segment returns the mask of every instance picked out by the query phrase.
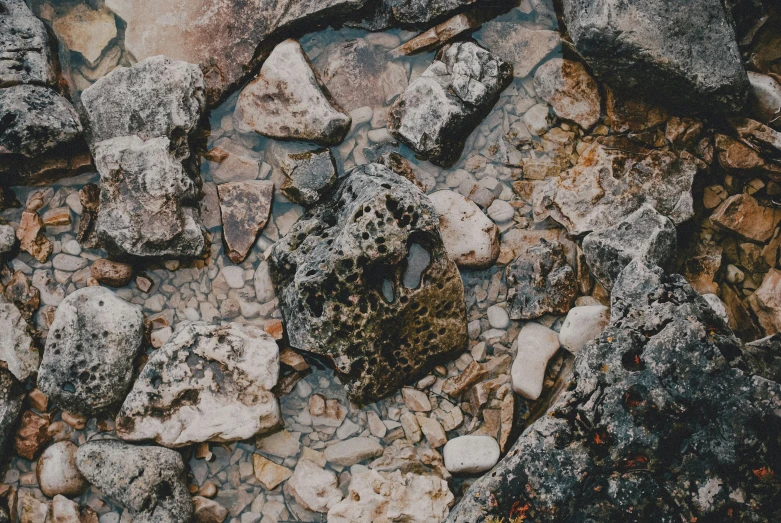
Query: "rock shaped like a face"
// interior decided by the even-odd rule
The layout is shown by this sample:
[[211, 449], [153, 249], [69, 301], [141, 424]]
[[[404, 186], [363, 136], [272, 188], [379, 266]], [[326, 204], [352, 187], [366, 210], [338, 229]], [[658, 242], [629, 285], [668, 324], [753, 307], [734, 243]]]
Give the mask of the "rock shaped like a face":
[[56, 80], [51, 59], [49, 41], [44, 24], [34, 16], [25, 3], [17, 0], [2, 0], [0, 4], [0, 54], [3, 58], [0, 62], [0, 88], [24, 84], [53, 85]]
[[677, 107], [689, 113], [693, 110], [710, 111], [717, 110], [734, 111], [742, 108], [749, 86], [730, 17], [726, 13], [721, 2], [709, 0], [694, 0], [683, 7], [677, 0], [645, 0], [641, 2], [626, 2], [622, 0], [564, 0], [563, 5], [564, 20], [577, 49], [601, 79], [618, 90], [644, 96], [663, 105], [677, 103]]
[[4, 303], [0, 297], [0, 332], [4, 334], [0, 338], [0, 364], [11, 372], [18, 380], [23, 381], [37, 371], [40, 361], [40, 357], [30, 335], [28, 324], [17, 307], [12, 303]]
[[275, 246], [270, 257], [271, 274], [280, 302], [290, 343], [293, 347], [328, 356], [332, 359], [353, 400], [360, 403], [374, 401], [395, 391], [404, 383], [422, 375], [443, 358], [464, 349], [466, 341], [466, 323], [462, 281], [455, 264], [449, 259], [440, 236], [436, 212], [427, 197], [409, 181], [375, 163], [354, 170], [339, 181], [335, 189], [305, 214]]
[[488, 114], [498, 99], [501, 92], [512, 80], [512, 66], [472, 42], [459, 42], [444, 47], [437, 55], [436, 59], [422, 75], [410, 84], [406, 91], [398, 98], [389, 111], [388, 129], [393, 136], [433, 163], [446, 167], [453, 165], [460, 158], [467, 137]]
[[107, 495], [121, 503], [133, 512], [134, 522], [141, 523], [188, 523], [193, 513], [193, 503], [187, 488], [185, 466], [180, 454], [175, 451], [159, 447], [148, 447], [136, 446], [113, 440], [89, 442], [79, 447], [76, 457], [77, 466], [86, 479]]
[[47, 337], [45, 350], [38, 376], [38, 387], [49, 397], [50, 401], [64, 410], [86, 415], [91, 415], [122, 401], [132, 385], [133, 361], [141, 349], [144, 335], [144, 318], [141, 307], [124, 301], [108, 289], [101, 287], [86, 287], [67, 296], [58, 307]]
[[221, 215], [223, 227], [223, 239], [226, 247], [225, 252], [234, 263], [239, 263], [243, 261], [253, 246], [259, 233], [266, 226], [270, 213], [274, 190], [274, 182], [253, 180], [240, 182], [228, 182], [217, 187]]
[[290, 39], [277, 45], [264, 63], [256, 79], [249, 83], [242, 91], [237, 102], [234, 118], [238, 130], [253, 131], [270, 138], [309, 141], [324, 145], [337, 145], [343, 140], [350, 128], [351, 118], [331, 98], [297, 41]]
[[278, 346], [273, 338], [258, 328], [237, 325], [217, 326], [198, 322], [186, 325], [178, 330], [163, 347], [153, 353], [124, 402], [116, 420], [117, 436], [129, 441], [153, 440], [166, 447], [177, 447], [205, 441], [232, 441], [246, 439], [280, 425], [279, 403], [271, 390], [277, 383], [279, 368]]
[[11, 374], [4, 369], [0, 368], [0, 464], [4, 464], [6, 459], [10, 458], [11, 454], [9, 447], [16, 428], [16, 423], [21, 412], [25, 396], [25, 389], [15, 380]]

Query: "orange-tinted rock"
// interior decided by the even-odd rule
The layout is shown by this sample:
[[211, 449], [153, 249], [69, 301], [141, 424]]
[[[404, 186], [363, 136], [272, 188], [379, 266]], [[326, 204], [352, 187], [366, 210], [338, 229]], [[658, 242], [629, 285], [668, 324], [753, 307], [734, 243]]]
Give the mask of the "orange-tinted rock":
[[50, 421], [49, 416], [41, 416], [27, 409], [22, 416], [21, 423], [16, 435], [15, 444], [15, 449], [17, 454], [22, 457], [29, 460], [33, 460], [44, 446], [49, 442], [51, 438], [48, 432]]

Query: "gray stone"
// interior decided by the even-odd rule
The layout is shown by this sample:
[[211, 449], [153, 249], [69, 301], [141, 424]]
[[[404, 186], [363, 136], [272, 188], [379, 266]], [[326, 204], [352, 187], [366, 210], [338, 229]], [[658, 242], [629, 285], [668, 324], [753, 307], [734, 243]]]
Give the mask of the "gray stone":
[[781, 85], [771, 76], [749, 71], [748, 76], [751, 86], [751, 90], [749, 98], [751, 112], [753, 116], [763, 123], [767, 124], [773, 122], [774, 124], [781, 115]]
[[27, 6], [25, 2], [17, 0], [2, 0], [0, 4], [0, 54], [3, 58], [0, 62], [0, 88], [25, 84], [44, 85], [53, 86], [56, 81], [50, 51], [50, 43], [44, 24], [36, 18]]
[[281, 160], [281, 169], [285, 176], [285, 180], [281, 186], [281, 190], [286, 197], [292, 201], [304, 205], [311, 205], [318, 201], [323, 194], [332, 188], [337, 179], [338, 173], [335, 159], [330, 149], [322, 148], [320, 149], [288, 153]]
[[38, 376], [38, 386], [49, 398], [52, 403], [65, 410], [80, 414], [91, 415], [121, 402], [132, 385], [133, 361], [142, 347], [145, 325], [141, 307], [124, 301], [108, 289], [101, 287], [87, 287], [76, 291], [66, 297], [57, 309], [47, 337], [45, 350]]
[[573, 121], [584, 129], [588, 130], [596, 124], [601, 114], [601, 99], [596, 81], [589, 75], [584, 66], [580, 63], [560, 58], [552, 58], [537, 69], [534, 78], [534, 85], [537, 95], [550, 104], [556, 115], [563, 119]]
[[531, 23], [521, 22], [489, 21], [476, 33], [475, 37], [481, 44], [503, 60], [512, 64], [514, 76], [518, 78], [523, 78], [527, 76], [541, 63], [544, 58], [560, 49], [561, 39], [558, 31], [548, 29]]
[[14, 228], [10, 225], [4, 224], [0, 224], [0, 257], [4, 256], [8, 254], [12, 251], [16, 244], [16, 234]]
[[0, 465], [4, 465], [5, 463], [12, 455], [10, 447], [11, 441], [15, 433], [16, 423], [21, 413], [23, 404], [25, 397], [25, 389], [15, 380], [11, 374], [4, 369], [0, 368]]
[[181, 456], [176, 452], [165, 448], [133, 446], [117, 441], [106, 440], [88, 442], [80, 447], [77, 453], [77, 465], [82, 474], [105, 494], [117, 500], [133, 512], [134, 523], [188, 523], [193, 513], [193, 503], [187, 488], [185, 466]]
[[341, 466], [351, 466], [362, 461], [379, 456], [383, 451], [383, 447], [376, 439], [368, 437], [356, 437], [337, 442], [325, 449], [325, 456], [326, 460], [334, 465]]
[[31, 337], [31, 330], [28, 324], [15, 304], [6, 302], [0, 297], [0, 340], [0, 367], [4, 367], [20, 381], [24, 381], [38, 370], [40, 362], [40, 357]]
[[475, 6], [479, 8], [494, 7], [498, 5], [512, 5], [512, 1], [500, 0], [383, 0], [375, 3], [376, 7], [369, 4], [373, 9], [369, 16], [358, 24], [352, 24], [374, 31], [394, 26], [417, 26], [421, 25], [428, 26], [431, 21], [440, 20], [465, 9]]

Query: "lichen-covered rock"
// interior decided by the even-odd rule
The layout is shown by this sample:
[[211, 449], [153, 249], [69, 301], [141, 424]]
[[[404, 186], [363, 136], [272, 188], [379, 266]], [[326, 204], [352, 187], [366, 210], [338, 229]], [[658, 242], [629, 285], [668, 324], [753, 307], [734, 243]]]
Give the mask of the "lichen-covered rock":
[[78, 468], [87, 479], [104, 493], [118, 501], [133, 512], [134, 523], [188, 523], [193, 513], [193, 503], [187, 488], [185, 465], [180, 454], [172, 450], [159, 447], [149, 447], [135, 446], [111, 440], [89, 442], [79, 447], [76, 458]]
[[781, 386], [770, 376], [754, 375], [743, 359], [740, 342], [707, 303], [678, 275], [667, 276], [636, 259], [624, 269], [613, 289], [611, 325], [576, 356], [570, 388], [560, 396], [548, 413], [529, 426], [511, 451], [492, 473], [475, 482], [449, 517], [448, 523], [477, 523], [493, 517], [523, 517], [537, 522], [572, 521], [623, 521], [631, 513], [646, 521], [728, 521], [734, 518], [745, 521], [770, 522], [781, 518], [778, 500], [779, 484], [774, 472], [781, 449], [775, 428], [781, 423], [777, 407], [781, 394]]
[[330, 149], [321, 148], [319, 149], [288, 153], [280, 160], [280, 166], [285, 178], [281, 186], [282, 193], [293, 202], [303, 205], [313, 205], [326, 192], [331, 189], [338, 177], [338, 172], [335, 159]]
[[225, 245], [225, 252], [234, 263], [241, 263], [254, 245], [258, 235], [265, 227], [270, 215], [274, 189], [274, 182], [252, 180], [250, 181], [229, 182], [217, 186], [223, 229], [223, 238]]
[[133, 361], [142, 347], [145, 327], [141, 306], [128, 303], [104, 287], [85, 287], [70, 294], [59, 305], [48, 333], [45, 349], [38, 376], [38, 388], [47, 395], [51, 402], [64, 410], [81, 414], [90, 415], [121, 402], [132, 385]]
[[34, 345], [28, 324], [15, 304], [6, 302], [0, 297], [0, 340], [0, 367], [5, 368], [19, 380], [23, 381], [36, 372], [40, 363], [40, 357], [37, 349]]
[[466, 323], [462, 282], [455, 264], [449, 259], [439, 234], [438, 217], [431, 203], [421, 191], [410, 182], [381, 166], [371, 164], [354, 170], [340, 181], [327, 196], [303, 215], [286, 236], [274, 246], [269, 263], [291, 346], [331, 357], [354, 402], [370, 402], [390, 394], [403, 384], [425, 374], [439, 359], [463, 350], [466, 343]]
[[177, 447], [205, 441], [232, 441], [246, 439], [279, 425], [280, 417], [278, 402], [271, 390], [277, 383], [279, 371], [279, 352], [276, 342], [261, 329], [236, 325], [218, 326], [197, 322], [180, 327], [164, 346], [152, 354], [124, 402], [116, 420], [117, 436], [129, 441], [153, 440], [166, 447]]
[[25, 84], [46, 85], [52, 86], [56, 81], [52, 61], [49, 39], [44, 24], [34, 16], [25, 2], [16, 0], [2, 0], [0, 4], [0, 54], [3, 58], [0, 62], [0, 88]]
[[498, 99], [501, 92], [512, 80], [512, 66], [498, 58], [473, 42], [459, 42], [444, 47], [437, 55], [434, 62], [423, 74], [410, 84], [406, 91], [398, 98], [389, 111], [388, 129], [391, 134], [419, 154], [434, 163], [445, 167], [453, 165], [460, 158], [467, 137], [490, 111]]
[[13, 377], [8, 371], [0, 368], [0, 465], [4, 465], [6, 460], [11, 457], [10, 444], [14, 435], [17, 421], [21, 412], [25, 396], [25, 390]]

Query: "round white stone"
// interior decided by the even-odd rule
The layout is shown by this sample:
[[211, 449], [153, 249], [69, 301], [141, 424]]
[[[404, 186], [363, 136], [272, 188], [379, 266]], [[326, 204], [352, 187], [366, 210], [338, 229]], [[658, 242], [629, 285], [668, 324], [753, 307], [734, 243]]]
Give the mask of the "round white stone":
[[74, 272], [80, 270], [88, 265], [88, 259], [82, 258], [68, 254], [61, 253], [56, 255], [52, 261], [54, 268], [60, 270], [68, 272]]
[[233, 266], [228, 266], [222, 268], [222, 274], [226, 282], [231, 288], [236, 289], [240, 289], [244, 287], [244, 271], [241, 267]]
[[75, 256], [79, 256], [82, 252], [82, 248], [78, 241], [73, 239], [65, 242], [62, 246], [62, 251], [67, 254]]
[[490, 326], [497, 329], [506, 329], [510, 324], [510, 318], [505, 308], [495, 305], [492, 306], [487, 309], [487, 315]]
[[496, 199], [490, 206], [487, 211], [490, 218], [497, 223], [505, 223], [511, 221], [516, 213], [514, 209], [507, 201]]
[[492, 436], [467, 435], [451, 439], [444, 447], [443, 451], [445, 467], [450, 472], [454, 474], [476, 474], [489, 470], [498, 462], [500, 455], [500, 446]]
[[88, 486], [87, 480], [82, 475], [76, 466], [75, 454], [78, 448], [75, 444], [69, 441], [60, 441], [47, 448], [38, 460], [37, 469], [37, 475], [40, 488], [46, 496], [53, 497], [59, 494], [68, 497], [75, 497], [84, 492]]
[[585, 345], [599, 336], [609, 323], [610, 319], [610, 312], [609, 308], [602, 305], [590, 305], [592, 306], [573, 307], [569, 312], [559, 332], [559, 341], [564, 348], [573, 354], [577, 354]]
[[538, 399], [542, 391], [546, 367], [550, 359], [560, 347], [558, 333], [538, 323], [530, 322], [524, 325], [517, 338], [517, 344], [518, 350], [511, 371], [511, 377], [513, 390], [524, 398], [534, 401]]

